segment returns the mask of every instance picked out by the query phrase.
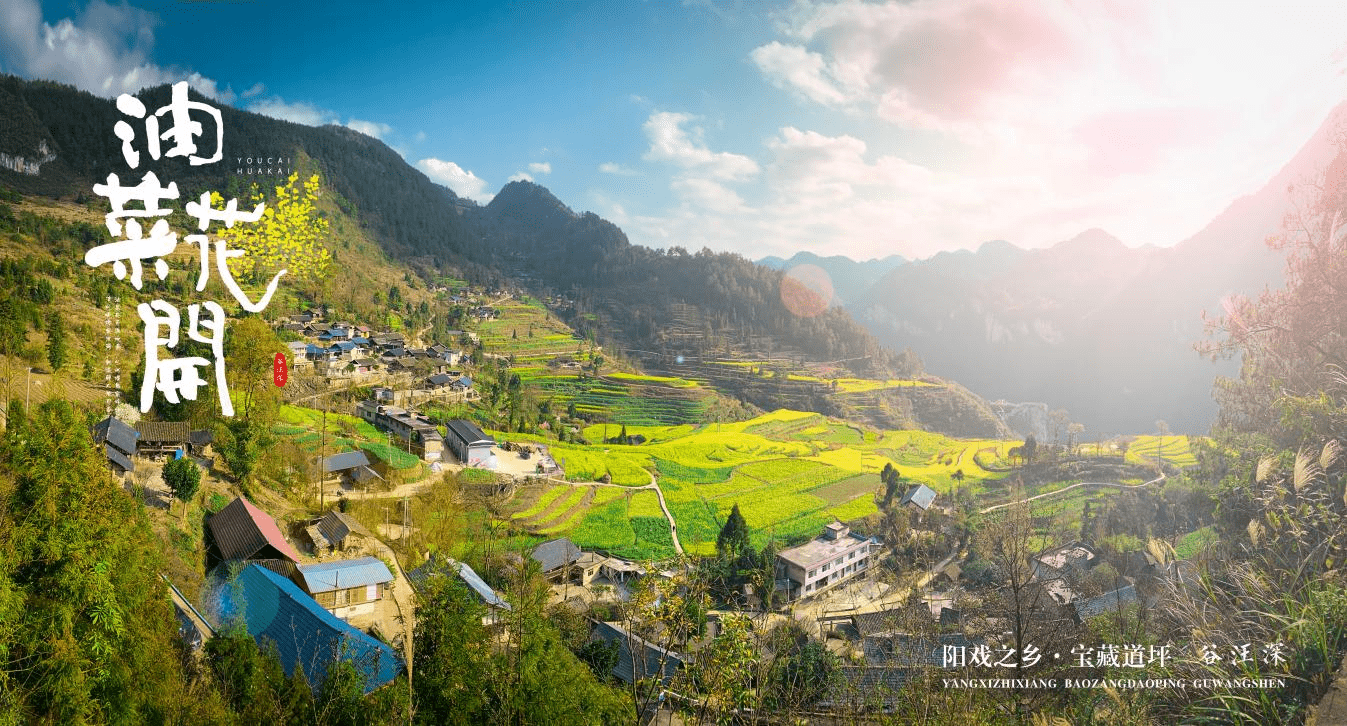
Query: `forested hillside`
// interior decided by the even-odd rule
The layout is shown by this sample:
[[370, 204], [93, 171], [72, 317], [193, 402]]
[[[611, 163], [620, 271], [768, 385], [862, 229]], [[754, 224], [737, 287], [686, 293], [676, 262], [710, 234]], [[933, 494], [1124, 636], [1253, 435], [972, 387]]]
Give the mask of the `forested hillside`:
[[[918, 366], [915, 357], [895, 358], [839, 309], [808, 317], [792, 313], [781, 299], [782, 272], [763, 269], [739, 256], [705, 251], [692, 255], [677, 247], [663, 252], [629, 244], [621, 230], [594, 214], [575, 215], [542, 187], [518, 181], [506, 187], [485, 209], [430, 181], [380, 141], [340, 126], [308, 127], [221, 106], [225, 129], [222, 163], [192, 167], [182, 159], [159, 159], [160, 180], [177, 182], [184, 200], [210, 189], [245, 198], [249, 176], [237, 174], [238, 160], [258, 157], [292, 159], [309, 156], [342, 208], [353, 213], [390, 256], [404, 260], [419, 258], [464, 269], [477, 281], [501, 280], [501, 271], [530, 274], [534, 285], [563, 292], [579, 287], [577, 321], [587, 314], [602, 314], [602, 333], [633, 349], [667, 340], [672, 303], [694, 306], [712, 325], [712, 331], [818, 360], [840, 360], [857, 373], [914, 373]], [[0, 77], [0, 107], [13, 122], [0, 137], [0, 152], [32, 157], [35, 144], [46, 143], [56, 156], [34, 176], [0, 169], [6, 184], [22, 192], [81, 199], [91, 197], [89, 188], [111, 172], [126, 172], [113, 126], [123, 118], [112, 102], [64, 85]], [[166, 104], [170, 90], [165, 85], [139, 94], [149, 109]]]

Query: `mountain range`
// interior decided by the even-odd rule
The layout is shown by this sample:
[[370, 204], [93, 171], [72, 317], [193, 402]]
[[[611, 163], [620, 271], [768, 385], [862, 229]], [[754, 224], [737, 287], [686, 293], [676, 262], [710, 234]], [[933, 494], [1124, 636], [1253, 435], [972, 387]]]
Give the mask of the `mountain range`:
[[[1234, 294], [1252, 296], [1283, 281], [1284, 255], [1265, 244], [1268, 237], [1279, 233], [1294, 196], [1288, 189], [1314, 179], [1338, 153], [1333, 140], [1347, 112], [1340, 106], [1295, 157], [1259, 191], [1235, 201], [1198, 233], [1170, 248], [1128, 247], [1103, 230], [1091, 229], [1046, 249], [1026, 250], [1002, 240], [987, 242], [975, 251], [949, 252], [895, 266], [860, 292], [852, 288], [844, 298], [847, 309], [886, 345], [914, 350], [933, 374], [955, 379], [984, 397], [1019, 402], [1042, 402], [1052, 409], [1062, 408], [1094, 436], [1154, 430], [1161, 419], [1175, 432], [1206, 433], [1217, 411], [1210, 393], [1216, 376], [1236, 376], [1239, 360], [1205, 360], [1194, 348], [1205, 337], [1204, 316], [1220, 317], [1223, 299]], [[862, 269], [867, 264], [828, 258], [832, 270]], [[780, 258], [768, 258], [760, 263], [780, 268]], [[796, 256], [789, 264], [816, 261]]]
[[[1280, 229], [1289, 185], [1310, 177], [1332, 157], [1332, 121], [1263, 189], [1234, 203], [1200, 232], [1172, 248], [1128, 247], [1102, 230], [1090, 230], [1045, 250], [1025, 250], [1003, 240], [914, 262], [895, 256], [862, 262], [805, 253], [753, 263], [737, 254], [633, 246], [620, 228], [592, 213], [575, 213], [539, 184], [512, 181], [484, 207], [434, 183], [379, 140], [339, 126], [307, 127], [221, 106], [227, 131], [223, 152], [225, 160], [260, 155], [286, 157], [319, 171], [343, 211], [352, 213], [391, 258], [461, 269], [478, 282], [520, 279], [539, 292], [563, 294], [572, 302], [568, 321], [584, 335], [654, 360], [691, 360], [732, 354], [834, 362], [859, 375], [908, 375], [925, 370], [960, 383], [984, 397], [1063, 408], [1094, 435], [1152, 430], [1161, 418], [1176, 432], [1206, 432], [1216, 411], [1209, 393], [1215, 376], [1235, 373], [1237, 361], [1204, 361], [1192, 347], [1203, 335], [1203, 312], [1219, 311], [1224, 295], [1253, 294], [1280, 281], [1282, 259], [1262, 242]], [[112, 102], [64, 85], [0, 76], [0, 178], [21, 192], [87, 200], [91, 185], [119, 168], [120, 148], [112, 129], [121, 117]], [[160, 178], [176, 180], [187, 199], [208, 188], [243, 197], [249, 182], [271, 180], [242, 176], [232, 163], [192, 167], [184, 159], [159, 159]], [[803, 263], [823, 269], [833, 281], [833, 306], [814, 318], [794, 315], [781, 299], [782, 272]], [[166, 103], [170, 90], [164, 86], [139, 93], [149, 108]]]

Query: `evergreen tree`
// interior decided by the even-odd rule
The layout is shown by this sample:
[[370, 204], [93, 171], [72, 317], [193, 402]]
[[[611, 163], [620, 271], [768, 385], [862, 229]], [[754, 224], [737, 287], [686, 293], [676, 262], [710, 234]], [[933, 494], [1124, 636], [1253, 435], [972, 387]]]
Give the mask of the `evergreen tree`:
[[746, 521], [740, 511], [737, 501], [721, 530], [718, 536], [717, 543], [717, 551], [721, 557], [732, 561], [737, 559], [749, 546], [749, 531]]
[[58, 311], [52, 310], [48, 317], [47, 326], [48, 339], [47, 346], [48, 359], [53, 371], [59, 370], [64, 365], [67, 356], [66, 335], [63, 321]]

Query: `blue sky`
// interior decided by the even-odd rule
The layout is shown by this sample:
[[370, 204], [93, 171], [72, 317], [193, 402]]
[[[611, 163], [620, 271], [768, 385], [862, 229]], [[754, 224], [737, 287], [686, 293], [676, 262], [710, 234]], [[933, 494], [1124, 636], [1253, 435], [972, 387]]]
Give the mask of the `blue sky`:
[[380, 138], [432, 178], [483, 204], [511, 178], [532, 177], [576, 210], [591, 210], [618, 223], [637, 244], [738, 251], [752, 258], [801, 250], [866, 258], [892, 254], [919, 257], [1001, 238], [1029, 248], [1050, 245], [1097, 225], [1132, 245], [1171, 245], [1194, 233], [1235, 198], [1256, 190], [1292, 156], [1347, 93], [1347, 3], [1307, 2], [1266, 10], [1208, 3], [943, 0], [758, 3], [713, 2], [311, 3], [229, 2], [47, 2], [7, 0], [0, 9], [0, 71], [62, 81], [108, 97], [147, 85], [186, 79], [222, 103], [308, 124], [340, 123]]

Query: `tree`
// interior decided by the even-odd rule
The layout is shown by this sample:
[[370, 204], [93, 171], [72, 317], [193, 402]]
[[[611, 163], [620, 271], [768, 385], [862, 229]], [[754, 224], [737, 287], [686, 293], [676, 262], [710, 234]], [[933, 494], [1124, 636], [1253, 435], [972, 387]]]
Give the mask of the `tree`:
[[736, 501], [717, 539], [717, 552], [724, 559], [735, 561], [749, 546], [749, 531], [746, 521], [740, 511], [738, 503]]
[[883, 508], [887, 509], [891, 504], [893, 499], [896, 495], [899, 487], [900, 475], [898, 470], [889, 463], [887, 461], [880, 474], [881, 480], [885, 485], [885, 493], [883, 503]]
[[189, 457], [184, 457], [168, 461], [163, 468], [163, 479], [178, 500], [183, 501], [183, 512], [185, 518], [187, 502], [197, 493], [201, 479], [201, 470]]
[[1233, 433], [1255, 434], [1289, 450], [1320, 441], [1342, 429], [1347, 420], [1343, 383], [1347, 362], [1347, 234], [1347, 137], [1340, 131], [1337, 154], [1320, 176], [1290, 188], [1291, 210], [1284, 218], [1281, 233], [1267, 240], [1270, 246], [1287, 252], [1284, 288], [1264, 291], [1256, 300], [1243, 297], [1227, 298], [1219, 317], [1206, 316], [1209, 339], [1198, 348], [1212, 358], [1243, 357], [1238, 379], [1219, 379], [1213, 395], [1221, 406], [1216, 428]]
[[1022, 452], [1022, 456], [1026, 464], [1032, 464], [1037, 452], [1038, 442], [1033, 434], [1029, 434], [1024, 441]]
[[48, 338], [47, 345], [47, 357], [53, 371], [57, 371], [64, 365], [67, 356], [66, 335], [63, 321], [58, 311], [52, 310], [48, 316], [47, 329]]
[[469, 595], [466, 588], [451, 578], [436, 577], [429, 580], [416, 611], [413, 659], [415, 709], [419, 722], [430, 724], [472, 724], [485, 722], [487, 714], [487, 684], [490, 677], [490, 641], [481, 621], [485, 611], [481, 604]]

